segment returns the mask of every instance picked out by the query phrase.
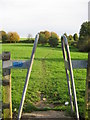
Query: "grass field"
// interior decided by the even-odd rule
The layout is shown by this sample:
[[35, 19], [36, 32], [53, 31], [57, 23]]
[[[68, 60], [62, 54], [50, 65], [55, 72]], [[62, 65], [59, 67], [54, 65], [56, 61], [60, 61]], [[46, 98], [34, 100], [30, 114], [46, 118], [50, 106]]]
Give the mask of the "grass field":
[[[36, 109], [35, 108], [31, 103], [34, 103], [40, 100], [40, 92], [44, 94], [50, 104], [50, 102], [53, 103], [57, 102], [60, 104], [54, 108], [57, 110], [67, 110], [69, 113], [70, 109], [70, 103], [69, 106], [65, 106], [65, 102], [68, 101], [69, 101], [68, 89], [66, 77], [65, 73], [64, 62], [62, 54], [61, 45], [58, 46], [58, 48], [52, 48], [47, 45], [45, 46], [38, 45], [37, 49], [36, 50], [35, 58], [30, 79], [27, 93], [24, 107], [24, 111], [26, 112], [28, 111], [29, 113], [32, 109]], [[11, 73], [12, 71], [11, 77], [12, 75], [12, 93], [13, 111], [15, 107], [18, 110], [21, 98], [26, 75], [27, 70], [12, 70]], [[11, 53], [11, 59], [16, 60], [25, 60], [30, 59], [31, 52], [32, 50], [33, 44], [22, 44], [18, 43], [16, 44], [3, 44], [3, 48], [2, 46], [3, 51], [10, 51]], [[78, 70], [74, 70], [74, 75], [76, 88], [78, 104], [80, 113], [83, 117], [84, 105], [85, 88], [86, 76], [86, 71], [85, 69], [81, 70], [80, 69]], [[80, 59], [86, 60], [87, 58], [87, 53], [80, 53], [76, 48], [70, 47], [71, 55], [72, 60], [77, 59], [82, 60]]]
[[27, 40], [27, 38], [20, 38], [20, 41]]

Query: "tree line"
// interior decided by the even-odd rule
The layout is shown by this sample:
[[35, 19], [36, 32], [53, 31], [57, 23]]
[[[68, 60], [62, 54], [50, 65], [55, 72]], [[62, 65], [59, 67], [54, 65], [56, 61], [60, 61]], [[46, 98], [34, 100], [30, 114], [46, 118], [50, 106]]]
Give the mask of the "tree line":
[[[41, 31], [39, 35], [39, 43], [43, 45], [47, 43], [49, 43], [51, 47], [56, 47], [60, 44], [58, 43], [61, 42], [61, 38], [59, 38], [59, 36], [54, 32], [45, 31]], [[79, 38], [77, 33], [76, 32], [73, 36], [71, 35], [68, 36], [67, 33], [65, 33], [63, 34], [67, 37], [69, 45], [75, 45], [76, 41], [77, 43]]]
[[6, 33], [5, 31], [0, 31], [0, 37], [3, 43], [9, 43], [7, 42], [11, 43], [13, 42], [17, 42], [21, 39], [20, 38], [17, 32], [10, 32]]
[[[72, 45], [76, 47], [81, 51], [87, 52], [90, 51], [90, 22], [84, 22], [81, 26], [79, 34], [79, 37], [77, 33], [76, 33], [73, 35], [67, 35], [67, 33], [65, 33], [63, 34], [67, 37], [69, 45]], [[46, 45], [44, 44], [48, 44], [52, 47], [56, 47], [60, 44], [58, 43], [61, 42], [61, 38], [58, 38], [60, 37], [56, 34], [58, 33], [46, 31], [41, 31], [39, 34], [39, 44]], [[20, 40], [20, 38], [17, 32], [11, 32], [7, 33], [4, 31], [0, 31], [0, 40], [1, 38], [3, 43], [8, 42], [10, 43], [15, 42], [19, 42]], [[34, 42], [34, 39], [31, 39], [32, 35], [30, 34], [28, 34], [27, 42], [25, 39], [25, 41], [21, 41], [21, 42], [32, 43]]]
[[[90, 50], [90, 21], [86, 22], [88, 21], [84, 22], [81, 26], [79, 34], [79, 38], [78, 35], [75, 33], [73, 37], [73, 39], [76, 41], [72, 43], [71, 41], [71, 45], [73, 45], [79, 49], [79, 51], [84, 52], [89, 52]], [[72, 41], [72, 36], [71, 35], [67, 36], [67, 34], [65, 34], [68, 39], [69, 44], [71, 39]]]

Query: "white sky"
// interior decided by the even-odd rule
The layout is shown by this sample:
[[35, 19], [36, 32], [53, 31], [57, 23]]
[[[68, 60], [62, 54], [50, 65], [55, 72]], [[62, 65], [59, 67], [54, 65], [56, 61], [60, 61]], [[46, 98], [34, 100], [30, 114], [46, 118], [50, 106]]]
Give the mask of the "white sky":
[[66, 32], [68, 34], [72, 34], [76, 32], [79, 33], [80, 27], [83, 22], [88, 21], [88, 1], [90, 0], [0, 0], [0, 28], [1, 30], [5, 30], [7, 32], [12, 31], [16, 31], [22, 37], [27, 37], [27, 36], [29, 33], [35, 36], [35, 34], [42, 30], [45, 30], [54, 31], [59, 35], [61, 35]]

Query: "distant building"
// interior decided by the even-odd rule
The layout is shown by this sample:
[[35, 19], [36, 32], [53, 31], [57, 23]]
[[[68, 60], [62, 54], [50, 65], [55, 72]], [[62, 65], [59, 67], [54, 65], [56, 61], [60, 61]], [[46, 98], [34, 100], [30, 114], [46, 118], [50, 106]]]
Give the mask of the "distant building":
[[88, 21], [90, 21], [90, 0], [88, 3]]

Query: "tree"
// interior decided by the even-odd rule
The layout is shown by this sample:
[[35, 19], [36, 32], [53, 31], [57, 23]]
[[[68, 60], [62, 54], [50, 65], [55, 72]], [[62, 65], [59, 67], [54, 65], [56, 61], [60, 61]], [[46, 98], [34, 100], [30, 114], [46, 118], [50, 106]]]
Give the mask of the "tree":
[[49, 39], [49, 43], [51, 47], [57, 47], [57, 46], [59, 43], [59, 37], [55, 32], [51, 32], [51, 37]]
[[82, 51], [86, 52], [90, 51], [90, 22], [84, 22], [81, 26], [80, 32], [79, 35], [78, 47], [80, 51]]
[[39, 35], [39, 43], [43, 45], [47, 42], [46, 41], [45, 34], [41, 33]]
[[46, 40], [50, 40], [49, 39], [51, 35], [52, 34], [48, 31], [46, 31], [44, 32]]
[[41, 31], [39, 35], [39, 43], [43, 45], [47, 43], [48, 43], [49, 37], [50, 39], [51, 33], [48, 31]]
[[1, 38], [2, 42], [6, 42], [8, 38], [8, 37], [5, 31], [0, 31], [0, 40]]
[[17, 32], [9, 32], [8, 35], [8, 42], [12, 43], [13, 42], [17, 42], [21, 39], [20, 38]]
[[73, 36], [71, 35], [69, 35], [68, 38], [68, 40], [73, 40]]
[[32, 34], [28, 34], [27, 40], [31, 40], [32, 36]]
[[74, 41], [78, 41], [79, 38], [77, 33], [76, 32], [73, 36]]

